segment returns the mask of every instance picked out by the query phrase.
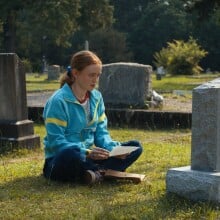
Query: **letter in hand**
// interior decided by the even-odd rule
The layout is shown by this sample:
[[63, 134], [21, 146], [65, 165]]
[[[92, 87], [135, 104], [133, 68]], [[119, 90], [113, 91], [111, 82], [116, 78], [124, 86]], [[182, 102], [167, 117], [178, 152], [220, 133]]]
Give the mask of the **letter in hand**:
[[114, 147], [112, 151], [111, 151], [109, 155], [111, 158], [111, 156], [119, 159], [126, 159], [127, 156], [133, 151], [137, 149], [138, 149], [138, 147], [130, 146], [117, 146], [115, 147]]
[[97, 147], [94, 147], [91, 151], [87, 156], [87, 158], [89, 158], [95, 160], [103, 160], [108, 158], [109, 156], [109, 151], [108, 151], [105, 149]]

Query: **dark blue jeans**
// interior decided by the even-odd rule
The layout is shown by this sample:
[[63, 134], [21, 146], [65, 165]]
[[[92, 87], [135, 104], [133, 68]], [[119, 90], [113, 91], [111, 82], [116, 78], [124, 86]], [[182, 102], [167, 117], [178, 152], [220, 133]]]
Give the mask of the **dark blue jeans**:
[[124, 159], [119, 159], [114, 157], [110, 157], [105, 160], [93, 160], [88, 158], [84, 161], [81, 159], [79, 150], [74, 148], [65, 149], [59, 152], [55, 157], [46, 159], [44, 164], [43, 173], [45, 177], [52, 180], [63, 181], [69, 181], [73, 182], [82, 181], [83, 176], [86, 170], [91, 170], [95, 171], [101, 169], [111, 169], [119, 171], [125, 171], [132, 163], [138, 159], [142, 152], [142, 146], [138, 141], [135, 140], [122, 143], [122, 146], [135, 146], [139, 148], [132, 152]]

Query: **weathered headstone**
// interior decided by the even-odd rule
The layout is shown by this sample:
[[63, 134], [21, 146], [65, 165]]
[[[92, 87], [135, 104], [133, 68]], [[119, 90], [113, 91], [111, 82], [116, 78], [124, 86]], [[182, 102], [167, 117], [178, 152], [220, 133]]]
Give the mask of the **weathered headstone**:
[[89, 50], [89, 41], [87, 39], [85, 42], [85, 50]]
[[220, 79], [217, 79], [204, 84], [198, 87], [193, 90], [192, 122], [192, 139], [191, 162], [191, 168], [190, 166], [168, 169], [166, 180], [167, 192], [172, 192], [193, 200], [220, 202]]
[[5, 147], [21, 147], [32, 148], [40, 146], [40, 139], [38, 135], [34, 135], [33, 122], [28, 119], [27, 101], [26, 94], [25, 75], [23, 66], [20, 60], [16, 54], [12, 53], [1, 53], [0, 56], [0, 104], [1, 102], [0, 109], [0, 151]]
[[110, 64], [103, 65], [102, 73], [99, 82], [99, 89], [102, 93], [105, 103], [107, 107], [128, 107], [130, 106], [143, 108], [147, 102], [145, 101], [151, 97], [151, 81], [152, 67], [148, 65], [139, 64], [135, 63], [112, 63]]
[[156, 78], [157, 80], [161, 80], [162, 76], [166, 75], [165, 74], [165, 71], [163, 67], [164, 66], [161, 66], [157, 68], [156, 71]]
[[48, 80], [57, 80], [59, 78], [60, 74], [60, 66], [58, 65], [50, 65], [52, 66], [48, 66]]

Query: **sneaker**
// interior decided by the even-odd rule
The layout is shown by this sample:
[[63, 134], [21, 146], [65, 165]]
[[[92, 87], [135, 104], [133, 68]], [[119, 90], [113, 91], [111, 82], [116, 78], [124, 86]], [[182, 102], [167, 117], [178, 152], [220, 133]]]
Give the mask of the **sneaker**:
[[92, 184], [99, 183], [103, 181], [103, 173], [99, 171], [96, 171], [88, 170], [85, 172], [84, 179], [85, 183], [90, 185]]

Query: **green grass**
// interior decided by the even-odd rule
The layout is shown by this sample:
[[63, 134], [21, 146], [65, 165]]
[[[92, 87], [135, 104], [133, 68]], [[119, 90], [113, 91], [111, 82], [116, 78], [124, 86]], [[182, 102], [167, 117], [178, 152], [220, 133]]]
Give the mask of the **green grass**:
[[[85, 185], [75, 184], [62, 184], [46, 180], [41, 176], [44, 159], [43, 148], [31, 151], [23, 150], [8, 153], [0, 156], [0, 219], [108, 219], [153, 219], [220, 219], [220, 215], [219, 206], [206, 202], [193, 202], [173, 194], [167, 196], [165, 181], [167, 170], [173, 167], [185, 166], [190, 164], [191, 144], [191, 130], [168, 130], [156, 131], [144, 130], [111, 128], [110, 132], [113, 138], [121, 141], [125, 141], [131, 139], [139, 139], [144, 147], [144, 151], [140, 158], [127, 170], [130, 172], [142, 173], [146, 175], [146, 180], [140, 184], [136, 185], [129, 182], [118, 181], [105, 183], [91, 187]], [[152, 86], [155, 91], [170, 93], [174, 90], [191, 90], [201, 84], [219, 77], [219, 74], [203, 74], [199, 76], [166, 76], [157, 81], [154, 73], [152, 76]], [[59, 86], [59, 81], [47, 81], [47, 75], [26, 74], [27, 92], [40, 91], [47, 91], [56, 90]], [[40, 135], [42, 141], [45, 134], [45, 129], [43, 125], [35, 124], [35, 133]]]
[[48, 80], [47, 74], [40, 74], [34, 73], [36, 74], [26, 74], [26, 88], [27, 92], [36, 92], [49, 91], [53, 91], [59, 88], [60, 84], [59, 85], [59, 80]]
[[[196, 87], [206, 82], [214, 79], [220, 77], [220, 74], [202, 74], [198, 76], [189, 76], [185, 75], [181, 76], [172, 76], [168, 75], [162, 78], [162, 80], [156, 80], [156, 75], [152, 73], [152, 88], [157, 91], [160, 92], [171, 92], [174, 90], [191, 90]], [[55, 80], [49, 81], [47, 78], [47, 74], [26, 74], [26, 81], [27, 91], [30, 92], [49, 91], [53, 91], [59, 88], [59, 80]]]
[[157, 91], [160, 92], [171, 92], [174, 90], [191, 90], [196, 87], [204, 83], [212, 80], [216, 78], [220, 77], [220, 74], [203, 74], [196, 76], [186, 76], [188, 75], [174, 76], [168, 75], [164, 77], [162, 77], [162, 80], [156, 80], [156, 76], [154, 73], [152, 76], [152, 88]]
[[[191, 130], [148, 131], [133, 129], [127, 129], [111, 128], [110, 132], [113, 138], [121, 141], [125, 141], [131, 139], [136, 139], [140, 140], [144, 148], [144, 152], [135, 164], [130, 167], [128, 171], [146, 174], [146, 180], [140, 184], [136, 185], [129, 182], [117, 181], [104, 183], [90, 187], [78, 184], [64, 184], [52, 182], [45, 179], [41, 176], [44, 157], [42, 148], [32, 151], [22, 150], [1, 155], [0, 164], [0, 219], [106, 219], [166, 219], [219, 219], [220, 213], [217, 206], [209, 203], [195, 203], [175, 195], [167, 195], [166, 190], [165, 181], [166, 173], [169, 168], [189, 165], [190, 161]], [[42, 139], [45, 134], [45, 130], [43, 125], [35, 124], [35, 131]]]

